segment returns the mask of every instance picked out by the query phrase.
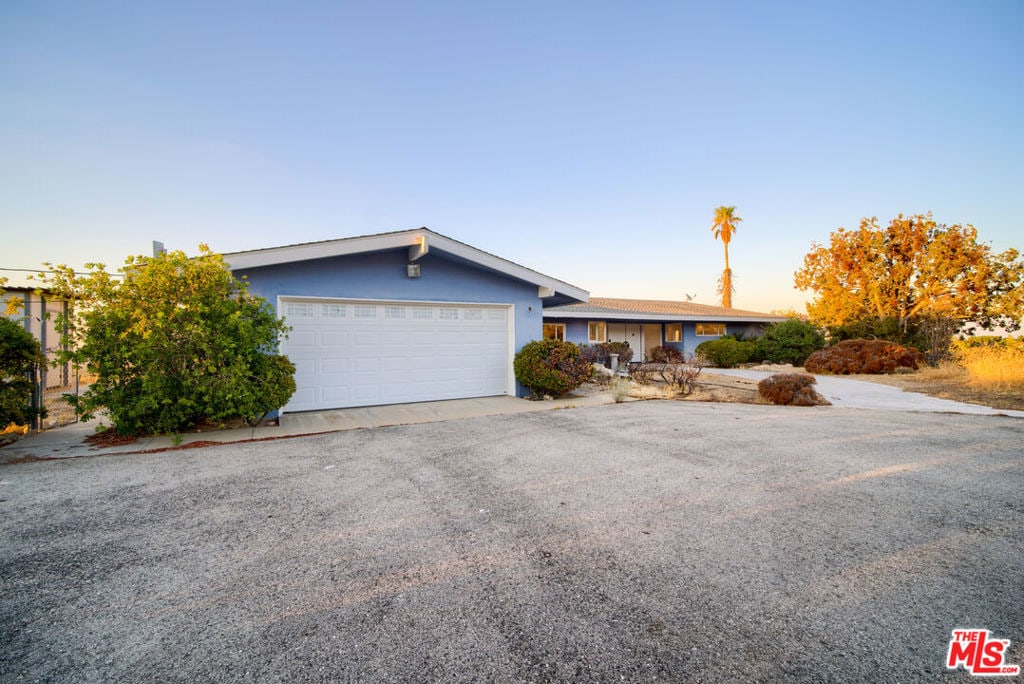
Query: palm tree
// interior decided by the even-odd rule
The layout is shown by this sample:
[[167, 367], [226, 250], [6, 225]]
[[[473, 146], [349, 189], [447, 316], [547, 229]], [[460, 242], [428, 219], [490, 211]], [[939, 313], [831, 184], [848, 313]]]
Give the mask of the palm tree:
[[728, 247], [737, 226], [743, 219], [735, 214], [736, 206], [720, 206], [715, 209], [715, 214], [711, 230], [715, 239], [721, 239], [724, 247], [725, 268], [719, 281], [719, 291], [722, 296], [722, 305], [726, 308], [731, 308], [732, 304], [731, 300], [733, 291], [732, 274], [729, 264], [729, 256]]

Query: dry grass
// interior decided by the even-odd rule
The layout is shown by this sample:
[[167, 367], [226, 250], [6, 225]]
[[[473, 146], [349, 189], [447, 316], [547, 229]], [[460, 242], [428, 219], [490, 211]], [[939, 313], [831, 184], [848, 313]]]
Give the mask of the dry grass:
[[907, 391], [922, 393], [932, 396], [986, 406], [999, 409], [1024, 410], [1024, 384], [1020, 381], [1005, 383], [989, 383], [979, 382], [973, 379], [967, 368], [956, 363], [948, 362], [936, 367], [925, 367], [915, 372], [886, 375], [868, 375], [850, 376], [860, 380], [864, 380], [897, 386]]
[[960, 354], [960, 363], [966, 370], [970, 384], [985, 388], [1024, 391], [1024, 350], [1019, 347], [1004, 347], [993, 346], [964, 349]]

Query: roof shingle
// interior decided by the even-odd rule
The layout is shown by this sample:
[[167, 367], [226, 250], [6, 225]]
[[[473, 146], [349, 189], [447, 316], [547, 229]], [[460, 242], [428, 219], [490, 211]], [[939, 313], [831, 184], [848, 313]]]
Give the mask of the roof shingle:
[[711, 319], [730, 318], [782, 319], [786, 317], [764, 313], [682, 301], [591, 297], [587, 303], [574, 304], [545, 308], [544, 314], [555, 316], [560, 313], [571, 313], [612, 314], [621, 315], [625, 314], [671, 316], [694, 317], [703, 317]]

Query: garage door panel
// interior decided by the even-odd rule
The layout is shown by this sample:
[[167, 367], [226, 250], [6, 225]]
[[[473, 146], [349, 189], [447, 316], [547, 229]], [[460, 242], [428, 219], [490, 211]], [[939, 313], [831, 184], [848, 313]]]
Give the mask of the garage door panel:
[[407, 372], [411, 365], [410, 360], [406, 358], [386, 356], [381, 358], [380, 363], [381, 372], [383, 377], [387, 377], [396, 372]]
[[295, 364], [297, 390], [284, 411], [292, 411], [508, 394], [511, 340], [507, 322], [508, 307], [437, 304], [374, 303], [345, 301], [307, 301], [282, 298], [287, 323], [294, 328], [282, 348]]
[[320, 372], [323, 374], [337, 374], [348, 373], [350, 370], [350, 362], [348, 359], [340, 358], [330, 358], [328, 359], [323, 359], [320, 363]]
[[362, 358], [354, 358], [350, 360], [351, 365], [351, 369], [354, 373], [363, 375], [370, 374], [376, 374], [379, 370], [379, 359], [375, 357], [369, 358], [364, 357]]
[[319, 344], [324, 347], [345, 347], [352, 344], [350, 333], [343, 331], [323, 331], [319, 337]]
[[306, 332], [294, 331], [289, 335], [289, 344], [297, 349], [304, 347], [314, 347], [316, 344], [316, 334], [312, 331]]
[[316, 359], [310, 358], [294, 357], [289, 354], [289, 358], [295, 366], [295, 377], [316, 377], [318, 364]]
[[357, 331], [355, 331], [351, 336], [350, 344], [358, 346], [373, 346], [378, 344], [378, 335], [377, 331], [370, 329], [364, 328]]
[[329, 401], [339, 401], [344, 402], [349, 400], [351, 396], [351, 393], [348, 387], [327, 386], [323, 388], [323, 398]]

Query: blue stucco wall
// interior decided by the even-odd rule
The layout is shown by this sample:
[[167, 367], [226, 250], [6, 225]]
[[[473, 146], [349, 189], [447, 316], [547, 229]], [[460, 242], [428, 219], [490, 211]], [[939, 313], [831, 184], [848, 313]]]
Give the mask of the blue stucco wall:
[[[641, 319], [608, 321], [597, 316], [590, 319], [577, 319], [559, 318], [555, 316], [545, 316], [544, 323], [563, 323], [566, 327], [566, 340], [578, 344], [589, 344], [588, 333], [588, 322], [593, 321], [599, 321], [636, 324], [653, 323], [665, 325], [661, 322]], [[696, 322], [682, 322], [682, 329], [683, 342], [679, 343], [666, 343], [672, 347], [678, 349], [688, 356], [693, 354], [697, 346], [702, 342], [719, 338], [715, 336], [696, 336]], [[761, 323], [728, 323], [726, 329], [728, 334], [737, 334], [741, 333], [748, 337], [759, 335], [763, 329]], [[710, 320], [701, 322], [716, 322]]]
[[[529, 341], [542, 338], [542, 301], [538, 296], [538, 286], [477, 267], [434, 251], [420, 259], [421, 273], [419, 278], [407, 278], [407, 250], [403, 249], [282, 264], [236, 271], [235, 276], [248, 278], [251, 293], [262, 297], [276, 307], [278, 296], [319, 297], [421, 301], [443, 301], [512, 304], [514, 309], [515, 352]], [[528, 393], [517, 385], [517, 394], [525, 397]]]

